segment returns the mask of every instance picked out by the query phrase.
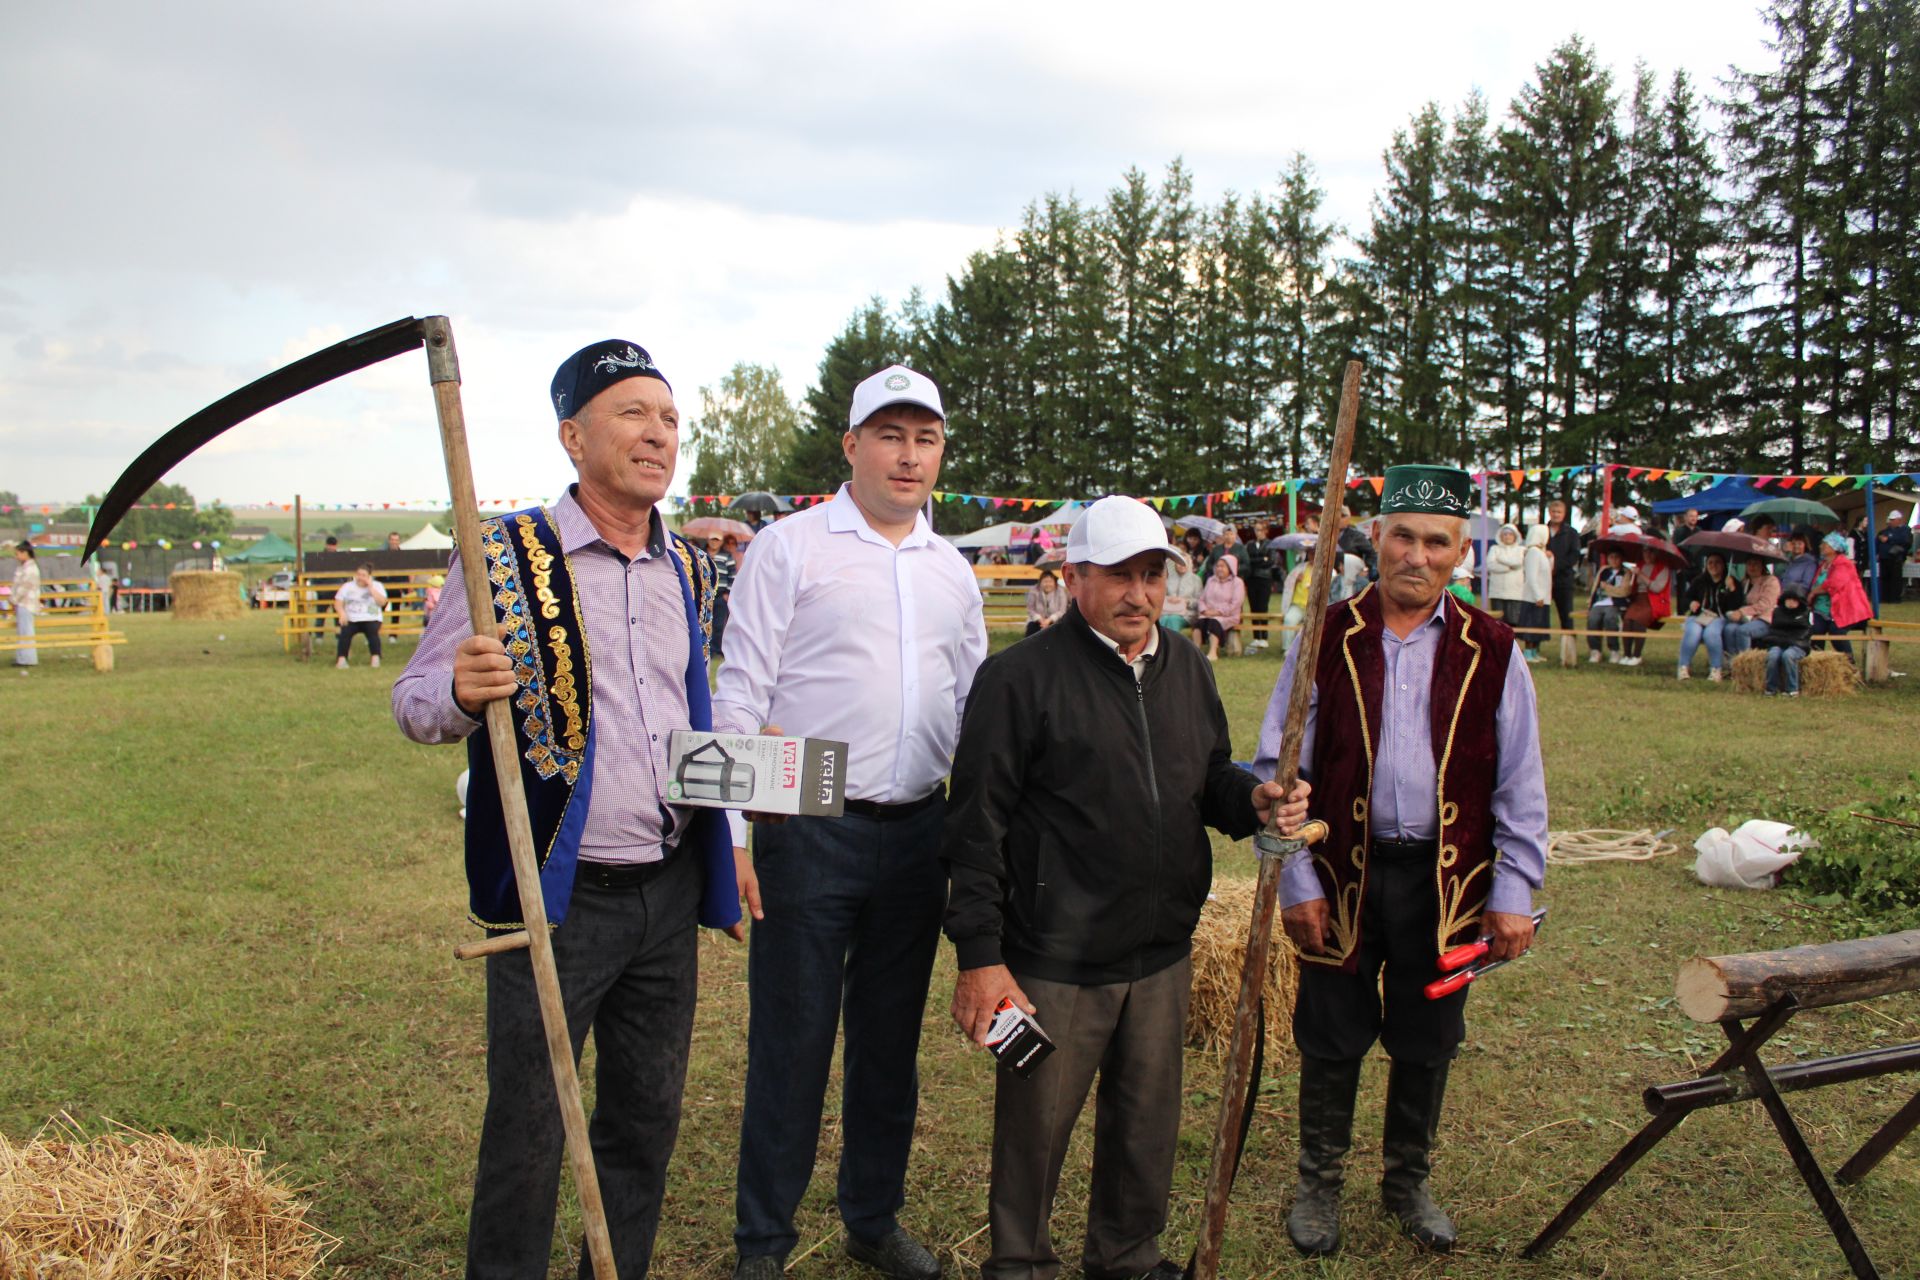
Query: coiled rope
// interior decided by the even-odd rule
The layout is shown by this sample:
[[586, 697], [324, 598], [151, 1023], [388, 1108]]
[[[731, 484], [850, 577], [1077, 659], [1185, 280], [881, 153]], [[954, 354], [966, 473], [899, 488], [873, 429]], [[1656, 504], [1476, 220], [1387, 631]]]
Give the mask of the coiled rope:
[[1590, 829], [1549, 833], [1547, 861], [1550, 865], [1571, 865], [1610, 861], [1644, 862], [1680, 852], [1678, 846], [1665, 839], [1674, 829], [1670, 828], [1656, 832], [1651, 830]]

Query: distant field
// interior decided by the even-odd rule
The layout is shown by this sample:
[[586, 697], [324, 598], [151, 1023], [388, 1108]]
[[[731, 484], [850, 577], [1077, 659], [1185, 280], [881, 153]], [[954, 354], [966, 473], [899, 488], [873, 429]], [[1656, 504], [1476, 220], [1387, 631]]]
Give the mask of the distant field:
[[[406, 743], [392, 726], [386, 697], [407, 650], [380, 672], [289, 660], [264, 615], [219, 625], [134, 616], [114, 674], [50, 654], [35, 677], [0, 676], [8, 765], [0, 844], [10, 932], [0, 955], [0, 1130], [22, 1139], [56, 1113], [263, 1147], [288, 1181], [310, 1188], [316, 1222], [342, 1237], [340, 1275], [457, 1275], [483, 1090], [482, 972], [451, 960], [449, 946], [467, 936], [453, 782], [463, 753]], [[1419, 1258], [1374, 1211], [1383, 1061], [1369, 1063], [1349, 1194], [1350, 1246], [1337, 1260], [1308, 1268], [1294, 1258], [1281, 1225], [1292, 1182], [1294, 1082], [1284, 1062], [1263, 1098], [1227, 1241], [1227, 1276], [1814, 1277], [1842, 1274], [1841, 1261], [1758, 1107], [1703, 1112], [1642, 1165], [1543, 1263], [1520, 1262], [1516, 1251], [1642, 1120], [1641, 1087], [1692, 1075], [1717, 1049], [1718, 1031], [1683, 1020], [1669, 1002], [1676, 965], [1688, 955], [1831, 938], [1835, 918], [1783, 895], [1707, 890], [1693, 881], [1687, 855], [1652, 864], [1554, 870], [1547, 884], [1554, 917], [1535, 955], [1489, 980], [1470, 1006], [1470, 1042], [1456, 1073], [1438, 1154], [1437, 1187], [1462, 1229], [1463, 1249], [1449, 1260]], [[1683, 839], [1796, 803], [1845, 805], [1915, 769], [1920, 653], [1905, 649], [1893, 665], [1917, 675], [1848, 702], [1760, 701], [1699, 680], [1678, 686], [1663, 665], [1538, 673], [1554, 826], [1677, 827]], [[726, 1276], [746, 1019], [744, 949], [707, 937], [692, 1075], [655, 1275]], [[990, 1064], [946, 1025], [953, 970], [945, 949], [926, 1016], [921, 1119], [906, 1222], [940, 1246], [953, 1276], [984, 1258]], [[1920, 1138], [1842, 1197], [1887, 1274], [1911, 1274], [1920, 1252]], [[1912, 1093], [1913, 1077], [1794, 1095], [1789, 1103], [1830, 1169]], [[1920, 1000], [1910, 996], [1801, 1017], [1781, 1053], [1810, 1055], [1920, 1039]], [[1184, 1257], [1195, 1232], [1219, 1079], [1213, 1060], [1192, 1053], [1169, 1249]], [[803, 1215], [801, 1276], [848, 1277], [831, 1208], [838, 1101]], [[1263, 655], [1218, 666], [1238, 752], [1248, 755], [1279, 661]], [[1075, 1258], [1087, 1195], [1085, 1126], [1069, 1160], [1055, 1231]], [[413, 530], [425, 516], [345, 516], [360, 528]], [[1219, 874], [1251, 875], [1250, 854], [1219, 842]]]

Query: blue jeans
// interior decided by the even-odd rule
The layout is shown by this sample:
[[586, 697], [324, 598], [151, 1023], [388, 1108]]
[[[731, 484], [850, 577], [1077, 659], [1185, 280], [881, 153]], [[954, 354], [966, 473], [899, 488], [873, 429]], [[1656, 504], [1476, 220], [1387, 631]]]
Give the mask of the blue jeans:
[[938, 855], [945, 814], [944, 800], [894, 821], [850, 814], [837, 819], [798, 817], [779, 825], [754, 824], [753, 857], [766, 917], [752, 924], [750, 937], [748, 1060], [737, 1183], [735, 1244], [740, 1257], [787, 1256], [799, 1240], [792, 1219], [811, 1178], [837, 1028], [845, 1028], [838, 1209], [850, 1235], [875, 1242], [897, 1229], [918, 1104], [917, 1050], [948, 885]]
[[1795, 646], [1791, 647], [1772, 647], [1768, 651], [1766, 689], [1770, 692], [1798, 693], [1799, 687], [1799, 664], [1807, 655], [1807, 650]]
[[1766, 619], [1755, 618], [1741, 623], [1728, 623], [1723, 627], [1722, 642], [1726, 657], [1730, 659], [1750, 649], [1756, 641], [1768, 631], [1770, 624]]
[[1693, 657], [1703, 640], [1708, 653], [1710, 669], [1719, 670], [1722, 666], [1722, 641], [1724, 618], [1717, 616], [1705, 620], [1695, 615], [1685, 618], [1679, 657], [1679, 668], [1685, 670], [1691, 667]]

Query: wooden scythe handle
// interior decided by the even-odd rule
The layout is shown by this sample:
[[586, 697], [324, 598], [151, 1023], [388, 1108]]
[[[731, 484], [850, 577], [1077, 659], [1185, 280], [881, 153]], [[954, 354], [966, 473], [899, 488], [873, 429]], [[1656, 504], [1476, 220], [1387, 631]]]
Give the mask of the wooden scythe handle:
[[[597, 1280], [618, 1280], [589, 1135], [551, 942], [508, 700], [487, 703], [485, 718], [502, 807], [569, 1160], [580, 1199], [587, 1247]], [[457, 356], [447, 316], [424, 318], [425, 343], [454, 514], [455, 528], [473, 634], [496, 635], [491, 589], [485, 570], [481, 529], [464, 420]]]
[[[1240, 1154], [1241, 1121], [1245, 1111], [1254, 1046], [1256, 1006], [1261, 997], [1276, 905], [1280, 858], [1262, 858], [1214, 1140], [1202, 1223], [1188, 1280], [1213, 1280], [1217, 1273], [1231, 1189]], [[1315, 546], [1308, 606], [1300, 635], [1275, 781], [1289, 795], [1298, 779], [1299, 757], [1333, 573], [1337, 564], [1341, 514], [1356, 425], [1363, 365], [1357, 360], [1346, 365], [1334, 439], [1329, 459], [1321, 533]], [[1317, 838], [1326, 836], [1323, 824]]]

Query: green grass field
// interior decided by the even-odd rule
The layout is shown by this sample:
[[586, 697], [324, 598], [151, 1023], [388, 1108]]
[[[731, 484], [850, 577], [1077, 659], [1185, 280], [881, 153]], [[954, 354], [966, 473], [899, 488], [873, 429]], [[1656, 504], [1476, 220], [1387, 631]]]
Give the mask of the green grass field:
[[[406, 743], [391, 724], [387, 692], [408, 651], [377, 672], [285, 657], [266, 614], [219, 624], [132, 617], [114, 674], [50, 652], [33, 678], [0, 678], [7, 780], [0, 815], [0, 879], [7, 887], [8, 940], [0, 950], [0, 1132], [26, 1139], [56, 1113], [262, 1148], [286, 1181], [310, 1189], [316, 1222], [345, 1240], [331, 1261], [345, 1275], [457, 1274], [483, 1090], [482, 973], [448, 954], [467, 936], [453, 783], [464, 754]], [[1228, 1233], [1228, 1276], [1831, 1277], [1845, 1268], [1758, 1107], [1726, 1108], [1696, 1116], [1635, 1172], [1543, 1263], [1521, 1262], [1516, 1251], [1642, 1120], [1640, 1088], [1689, 1076], [1718, 1050], [1719, 1031], [1683, 1020], [1668, 997], [1685, 956], [1832, 939], [1841, 919], [1782, 895], [1704, 890], [1683, 855], [1661, 862], [1553, 870], [1544, 896], [1554, 916], [1534, 956], [1490, 979], [1469, 1007], [1470, 1042], [1456, 1071], [1435, 1179], [1463, 1234], [1452, 1259], [1421, 1258], [1374, 1210], [1383, 1061], [1369, 1063], [1348, 1198], [1349, 1246], [1337, 1260], [1309, 1267], [1296, 1260], [1281, 1226], [1291, 1187], [1293, 1088], [1284, 1063], [1263, 1099]], [[1702, 830], [1803, 805], [1842, 806], [1904, 779], [1912, 767], [1920, 678], [1841, 702], [1745, 699], [1702, 680], [1677, 686], [1660, 658], [1651, 667], [1539, 671], [1554, 827], [1677, 827], [1683, 846]], [[654, 1274], [726, 1276], [745, 1034], [744, 949], [707, 937], [693, 1070]], [[925, 1023], [923, 1104], [906, 1220], [956, 1265], [983, 1259], [991, 1064], [946, 1025], [951, 955], [943, 953]], [[1886, 1273], [1911, 1274], [1920, 1252], [1920, 1139], [1912, 1139], [1844, 1200]], [[1792, 1096], [1790, 1103], [1829, 1169], [1847, 1156], [1915, 1087], [1910, 1076]], [[1782, 1053], [1813, 1055], [1920, 1039], [1920, 998], [1906, 996], [1800, 1017], [1780, 1042]], [[1169, 1248], [1183, 1257], [1195, 1231], [1218, 1087], [1214, 1060], [1193, 1054]], [[838, 1128], [830, 1116], [815, 1184], [803, 1209], [797, 1275], [848, 1276], [830, 1201]], [[1239, 752], [1247, 755], [1279, 661], [1265, 656], [1219, 665]], [[1064, 1254], [1077, 1257], [1088, 1156], [1083, 1128], [1055, 1219]], [[1220, 846], [1220, 874], [1251, 875], [1247, 848]], [[577, 1230], [570, 1207], [556, 1266]]]

